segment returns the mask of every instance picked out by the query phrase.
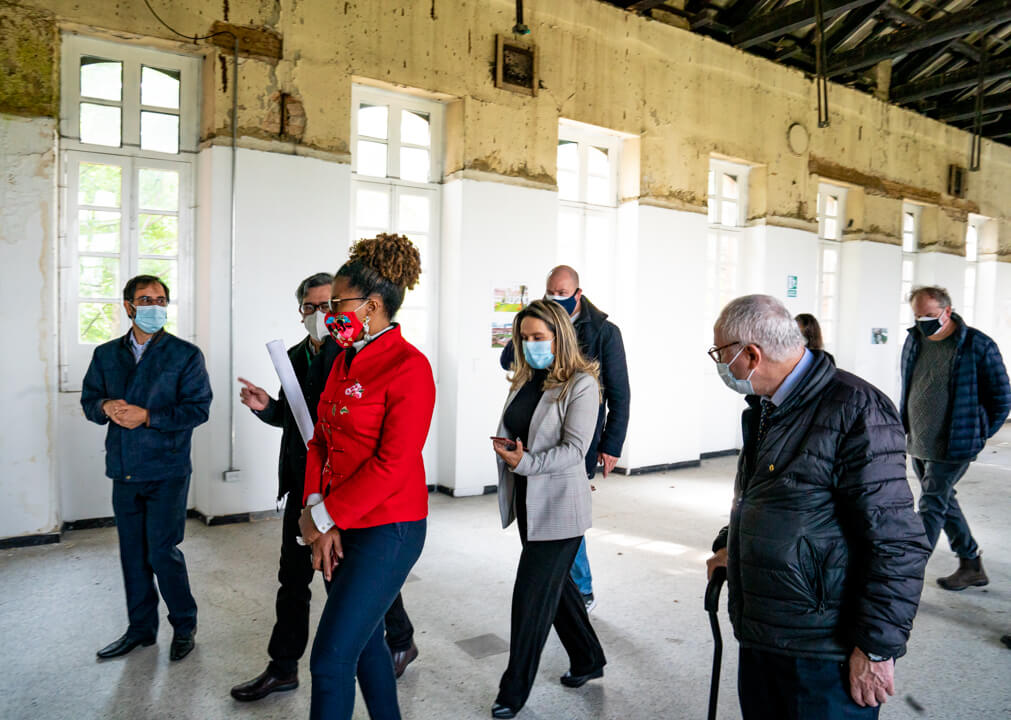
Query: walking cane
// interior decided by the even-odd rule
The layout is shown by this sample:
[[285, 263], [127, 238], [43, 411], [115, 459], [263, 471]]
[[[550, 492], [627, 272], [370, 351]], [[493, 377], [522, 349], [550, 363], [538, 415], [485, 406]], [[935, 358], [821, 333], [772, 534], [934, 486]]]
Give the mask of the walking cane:
[[709, 701], [708, 720], [716, 720], [723, 644], [717, 612], [719, 607], [719, 598], [722, 586], [727, 577], [726, 567], [717, 567], [713, 572], [705, 591], [704, 606], [708, 614], [714, 641], [714, 653]]

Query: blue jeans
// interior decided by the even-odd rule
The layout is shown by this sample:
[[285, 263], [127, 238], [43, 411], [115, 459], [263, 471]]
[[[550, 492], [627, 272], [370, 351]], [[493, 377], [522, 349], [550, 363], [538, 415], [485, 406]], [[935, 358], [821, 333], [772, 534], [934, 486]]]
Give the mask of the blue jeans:
[[860, 707], [849, 695], [848, 664], [844, 662], [781, 655], [750, 648], [741, 648], [739, 655], [739, 679], [738, 690], [743, 720], [875, 720], [878, 716], [880, 707]]
[[960, 558], [972, 559], [978, 556], [979, 549], [957, 500], [955, 486], [968, 469], [970, 462], [936, 462], [913, 457], [912, 464], [915, 472], [921, 484], [922, 492], [919, 500], [918, 509], [931, 548], [935, 548], [942, 528], [948, 537], [950, 548]]
[[187, 498], [190, 478], [186, 477], [151, 482], [128, 482], [114, 481], [112, 499], [118, 534], [129, 621], [128, 634], [134, 638], [146, 639], [155, 637], [158, 629], [158, 592], [155, 587], [154, 577], [168, 609], [168, 619], [177, 634], [188, 634], [196, 629], [197, 606], [190, 590], [184, 555], [176, 546], [183, 541], [185, 527]]
[[392, 658], [384, 639], [384, 615], [397, 596], [411, 569], [421, 554], [426, 534], [426, 519], [344, 531], [341, 535], [344, 558], [334, 573], [311, 653], [310, 668], [312, 679], [310, 720], [350, 720], [354, 708], [356, 676], [372, 720], [400, 720], [400, 714]]
[[592, 576], [586, 551], [585, 536], [580, 544], [574, 561], [570, 571], [570, 574], [577, 587], [582, 595], [587, 595], [592, 594], [593, 590], [592, 585]]

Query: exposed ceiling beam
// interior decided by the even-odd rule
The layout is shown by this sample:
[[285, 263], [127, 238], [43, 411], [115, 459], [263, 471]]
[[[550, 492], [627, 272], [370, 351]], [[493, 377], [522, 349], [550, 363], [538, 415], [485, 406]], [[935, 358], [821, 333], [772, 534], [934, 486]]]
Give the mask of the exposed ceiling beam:
[[[928, 21], [910, 13], [904, 9], [900, 8], [889, 2], [883, 9], [883, 13], [895, 22], [913, 27], [920, 27]], [[981, 52], [976, 48], [962, 40], [956, 40], [951, 44], [951, 48], [957, 50], [962, 54], [976, 62], [980, 60]]]
[[826, 49], [826, 54], [831, 55], [839, 47], [849, 40], [888, 3], [888, 0], [880, 0], [862, 8], [851, 11], [843, 20], [839, 27], [828, 35]]
[[[976, 98], [953, 104], [945, 108], [937, 114], [937, 119], [945, 122], [949, 122], [973, 118], [976, 113]], [[988, 115], [1007, 110], [1011, 110], [1011, 92], [1000, 95], [984, 96], [982, 111], [983, 115]]]
[[[980, 80], [980, 70], [977, 65], [968, 68], [893, 87], [889, 97], [895, 103], [907, 103], [940, 94], [964, 89], [978, 84]], [[983, 74], [984, 83], [1011, 77], [1011, 57], [997, 61], [988, 61]]]
[[[803, 0], [779, 10], [754, 18], [735, 27], [732, 33], [732, 42], [737, 48], [745, 49], [805, 27], [815, 22], [815, 0]], [[879, 2], [879, 0], [823, 0], [822, 14], [824, 19], [828, 20], [848, 11]]]
[[633, 12], [642, 13], [665, 4], [666, 0], [639, 0], [626, 7], [626, 10]]
[[992, 0], [973, 6], [966, 10], [950, 14], [939, 19], [927, 22], [918, 27], [912, 27], [897, 31], [875, 40], [863, 43], [855, 49], [836, 55], [829, 67], [827, 75], [833, 76], [866, 68], [881, 61], [952, 40], [976, 31], [983, 30], [1011, 19], [1011, 0]]

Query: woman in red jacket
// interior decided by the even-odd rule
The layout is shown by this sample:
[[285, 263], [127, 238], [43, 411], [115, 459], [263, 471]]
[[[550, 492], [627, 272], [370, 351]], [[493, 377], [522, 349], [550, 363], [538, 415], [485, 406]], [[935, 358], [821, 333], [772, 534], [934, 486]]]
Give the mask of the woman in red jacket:
[[408, 288], [415, 286], [420, 272], [420, 254], [405, 236], [384, 235], [358, 242], [333, 282], [327, 325], [336, 342], [346, 349], [334, 364], [318, 407], [318, 420], [308, 450], [303, 513], [299, 522], [304, 542], [312, 544], [314, 566], [323, 571], [329, 591], [311, 653], [312, 695], [311, 720], [350, 720], [354, 705], [356, 675], [372, 720], [400, 720], [392, 658], [384, 642], [384, 616], [421, 553], [425, 540], [428, 494], [422, 455], [434, 408], [435, 388], [431, 367], [424, 355], [402, 338], [399, 325], [392, 322]]

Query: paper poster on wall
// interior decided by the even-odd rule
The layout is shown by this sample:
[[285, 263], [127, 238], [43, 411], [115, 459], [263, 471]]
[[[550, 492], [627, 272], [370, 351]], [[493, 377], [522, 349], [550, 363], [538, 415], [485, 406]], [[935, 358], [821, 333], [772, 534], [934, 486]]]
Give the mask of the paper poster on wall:
[[794, 275], [787, 275], [787, 298], [796, 298], [798, 295], [798, 276]]
[[872, 334], [871, 341], [873, 345], [887, 344], [888, 339], [888, 328], [872, 328]]
[[512, 322], [493, 321], [491, 325], [491, 348], [504, 348], [511, 338], [512, 332]]
[[516, 284], [493, 289], [493, 304], [494, 312], [499, 313], [515, 313], [520, 311], [528, 302], [528, 286], [524, 284]]

